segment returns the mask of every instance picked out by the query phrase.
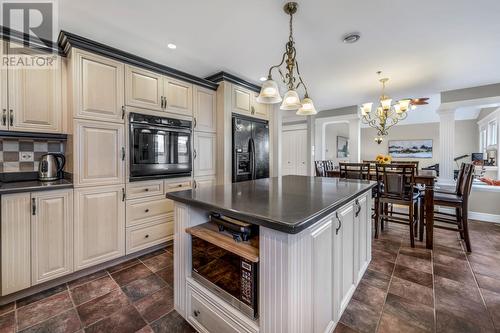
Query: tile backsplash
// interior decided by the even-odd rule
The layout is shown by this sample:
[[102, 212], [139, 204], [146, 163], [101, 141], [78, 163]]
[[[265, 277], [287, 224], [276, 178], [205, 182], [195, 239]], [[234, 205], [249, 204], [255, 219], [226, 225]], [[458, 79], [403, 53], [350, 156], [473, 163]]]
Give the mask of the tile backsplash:
[[64, 153], [65, 140], [46, 139], [4, 138], [0, 138], [0, 172], [27, 172], [38, 171], [38, 167], [41, 156], [49, 152], [58, 153]]

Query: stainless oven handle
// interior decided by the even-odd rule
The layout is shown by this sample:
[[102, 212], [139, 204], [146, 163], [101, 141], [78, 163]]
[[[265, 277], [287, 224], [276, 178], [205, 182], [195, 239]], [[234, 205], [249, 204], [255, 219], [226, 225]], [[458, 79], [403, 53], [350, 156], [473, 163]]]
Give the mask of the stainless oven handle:
[[132, 130], [136, 128], [145, 129], [152, 129], [165, 131], [172, 132], [191, 133], [193, 132], [189, 129], [185, 128], [181, 128], [165, 126], [166, 127], [160, 126], [151, 126], [144, 124], [135, 124], [131, 123], [131, 128]]

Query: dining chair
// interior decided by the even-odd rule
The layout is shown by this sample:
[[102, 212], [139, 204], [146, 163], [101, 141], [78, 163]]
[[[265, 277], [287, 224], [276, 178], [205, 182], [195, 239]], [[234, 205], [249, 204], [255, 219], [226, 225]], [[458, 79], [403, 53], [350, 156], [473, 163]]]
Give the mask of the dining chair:
[[[376, 207], [375, 233], [378, 235], [379, 224], [382, 228], [382, 223], [385, 221], [407, 225], [409, 226], [411, 247], [415, 247], [414, 240], [415, 226], [418, 220], [418, 205], [419, 193], [414, 191], [415, 185], [415, 165], [409, 164], [399, 164], [393, 163], [389, 164], [376, 164], [376, 175], [378, 191], [378, 207]], [[404, 217], [400, 217], [390, 213], [387, 208], [387, 204], [407, 206], [409, 211], [408, 215]]]
[[340, 178], [351, 179], [356, 179], [365, 180], [369, 178], [369, 173], [370, 167], [369, 163], [339, 163], [339, 168]]
[[461, 178], [460, 184], [457, 187], [457, 193], [451, 193], [435, 192], [434, 195], [433, 202], [434, 206], [440, 206], [455, 209], [455, 214], [452, 214], [444, 212], [435, 211], [433, 220], [449, 224], [455, 225], [455, 227], [446, 227], [448, 226], [434, 224], [434, 227], [442, 229], [455, 231], [459, 232], [460, 236], [464, 241], [466, 246], [467, 252], [471, 252], [471, 245], [468, 224], [468, 209], [469, 197], [471, 192], [474, 175], [474, 164], [465, 164]]
[[318, 177], [324, 177], [326, 176], [326, 172], [325, 168], [324, 161], [318, 160], [314, 162], [315, 166], [315, 170], [317, 178]]

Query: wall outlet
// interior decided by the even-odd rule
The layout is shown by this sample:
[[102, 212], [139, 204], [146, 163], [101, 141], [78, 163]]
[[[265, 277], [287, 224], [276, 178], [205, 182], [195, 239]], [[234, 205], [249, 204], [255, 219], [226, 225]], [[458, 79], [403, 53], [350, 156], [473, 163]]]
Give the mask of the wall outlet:
[[33, 162], [34, 160], [34, 152], [20, 152], [19, 155], [19, 161], [22, 162]]

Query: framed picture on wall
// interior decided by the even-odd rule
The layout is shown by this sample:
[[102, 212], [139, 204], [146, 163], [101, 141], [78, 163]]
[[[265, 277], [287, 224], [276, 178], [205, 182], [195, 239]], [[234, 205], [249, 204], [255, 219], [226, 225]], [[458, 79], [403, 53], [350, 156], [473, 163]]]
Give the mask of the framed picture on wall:
[[339, 136], [337, 136], [337, 158], [345, 158], [349, 156], [349, 139], [345, 137]]
[[432, 158], [433, 148], [433, 143], [432, 139], [428, 139], [424, 140], [390, 140], [388, 144], [388, 149], [389, 155], [393, 158]]

